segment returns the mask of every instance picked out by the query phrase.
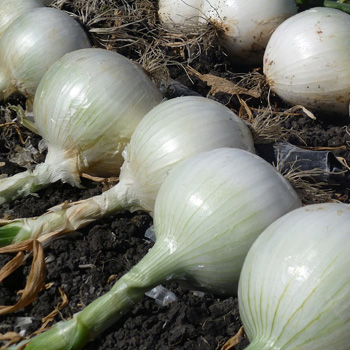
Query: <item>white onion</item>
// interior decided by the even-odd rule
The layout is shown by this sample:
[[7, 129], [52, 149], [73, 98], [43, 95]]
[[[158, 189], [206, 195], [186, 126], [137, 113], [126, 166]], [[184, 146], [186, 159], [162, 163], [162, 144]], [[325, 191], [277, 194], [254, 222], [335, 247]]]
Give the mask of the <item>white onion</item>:
[[90, 47], [90, 42], [85, 32], [78, 22], [64, 12], [57, 9], [44, 7], [38, 7], [20, 16], [9, 26], [0, 40], [0, 100], [5, 98], [11, 94], [18, 91], [32, 98], [41, 79], [50, 66], [59, 58], [67, 53], [78, 49]]
[[136, 128], [124, 153], [125, 161], [121, 169], [119, 183], [101, 195], [92, 197], [76, 203], [67, 204], [50, 209], [48, 213], [36, 218], [17, 219], [0, 229], [0, 246], [18, 242], [33, 237], [38, 237], [50, 232], [69, 232], [73, 230], [77, 230], [93, 221], [121, 210], [142, 210], [152, 212], [158, 191], [166, 176], [176, 164], [197, 153], [221, 147], [231, 147], [243, 149], [254, 153], [254, 146], [252, 136], [247, 126], [236, 114], [222, 104], [206, 98], [189, 96], [177, 98], [163, 102], [146, 114]]
[[35, 125], [48, 146], [48, 152], [45, 162], [36, 166], [32, 172], [28, 171], [0, 180], [0, 204], [28, 194], [58, 180], [75, 185], [79, 184], [79, 177], [83, 172], [104, 177], [118, 175], [123, 161], [122, 152], [137, 125], [145, 114], [162, 100], [162, 95], [140, 66], [118, 53], [101, 49], [88, 48], [74, 51], [67, 54], [52, 65], [39, 84], [34, 101], [34, 109]]
[[350, 89], [350, 15], [340, 10], [329, 8], [313, 8], [293, 16], [280, 25], [269, 40], [264, 57], [264, 72], [271, 89], [283, 99], [291, 104], [304, 106], [312, 110], [323, 114], [332, 113], [344, 116], [349, 116]]
[[173, 99], [162, 103], [149, 112], [136, 129], [124, 154], [125, 159], [120, 176], [120, 181], [125, 188], [122, 192], [135, 191], [129, 200], [128, 207], [149, 211], [153, 211], [156, 197], [160, 187], [165, 177], [174, 166], [188, 157], [201, 152], [222, 147], [230, 147], [242, 149], [255, 153], [252, 135], [243, 121], [232, 111], [220, 103], [201, 97], [190, 96]]
[[209, 20], [215, 23], [220, 30], [220, 36], [222, 44], [230, 58], [234, 61], [243, 64], [262, 64], [262, 58], [267, 42], [275, 28], [287, 18], [297, 13], [297, 8], [295, 0], [261, 0], [257, 2], [256, 0], [192, 0], [188, 1], [180, 0], [159, 0], [159, 14], [161, 21], [166, 24], [189, 25], [197, 25], [205, 22]]
[[51, 3], [51, 0], [2, 0], [0, 8], [0, 39], [3, 34], [10, 24], [21, 15], [29, 11], [34, 8], [38, 7], [42, 7]]
[[251, 343], [246, 350], [277, 349], [290, 350], [294, 349], [303, 350], [335, 349], [340, 350], [349, 350], [350, 340], [350, 206], [339, 203], [328, 203], [307, 206], [293, 211], [271, 224], [259, 237], [249, 251], [242, 270], [239, 285], [239, 308], [245, 331]]
[[169, 173], [162, 185], [157, 196], [154, 213], [154, 229], [157, 238], [155, 244], [142, 260], [126, 274], [120, 278], [110, 291], [97, 299], [69, 321], [59, 323], [48, 331], [30, 340], [26, 350], [44, 350], [48, 348], [56, 350], [81, 349], [88, 341], [93, 339], [118, 320], [128, 309], [142, 298], [145, 292], [162, 283], [173, 280], [185, 281], [195, 287], [219, 294], [236, 295], [239, 275], [245, 257], [250, 247], [259, 234], [271, 223], [282, 215], [300, 206], [300, 201], [288, 182], [271, 165], [261, 158], [244, 150], [229, 148], [222, 148], [195, 155], [180, 163]]

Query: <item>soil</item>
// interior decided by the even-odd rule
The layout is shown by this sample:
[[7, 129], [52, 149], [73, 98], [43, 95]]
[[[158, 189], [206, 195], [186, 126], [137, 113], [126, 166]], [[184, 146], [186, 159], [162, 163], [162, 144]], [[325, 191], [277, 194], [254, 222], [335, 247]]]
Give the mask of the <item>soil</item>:
[[[56, 309], [62, 300], [62, 291], [68, 299], [68, 304], [59, 311], [48, 327], [62, 319], [66, 319], [109, 290], [113, 284], [113, 277], [118, 279], [140, 260], [152, 246], [152, 242], [144, 236], [146, 231], [152, 224], [152, 217], [142, 212], [124, 212], [102, 219], [75, 233], [50, 243], [45, 249], [47, 274], [46, 279], [46, 286], [32, 304], [17, 312], [0, 317], [0, 334], [15, 331], [27, 336], [38, 330], [43, 323], [42, 319]], [[147, 296], [133, 307], [125, 316], [98, 338], [87, 345], [85, 350], [176, 349], [205, 349], [212, 350], [221, 349], [227, 340], [235, 335], [242, 325], [239, 316], [237, 297], [222, 297], [208, 293], [202, 294], [174, 283], [163, 285], [177, 296], [177, 301], [164, 306]], [[335, 124], [321, 119], [313, 120], [303, 114], [284, 121], [283, 128], [297, 132], [302, 136], [302, 140], [291, 132], [284, 140], [299, 146], [306, 146], [310, 148], [331, 147], [332, 154], [340, 156], [349, 161], [349, 138], [346, 128], [348, 121]], [[82, 183], [85, 188], [75, 188], [58, 182], [34, 195], [0, 206], [0, 218], [32, 217], [44, 213], [47, 209], [64, 201], [75, 201], [100, 193], [103, 189], [103, 184], [83, 178]], [[24, 148], [14, 125], [0, 128], [0, 174], [12, 175], [25, 169], [9, 160]], [[31, 255], [22, 266], [0, 284], [0, 305], [13, 305], [18, 299], [18, 291], [24, 288], [31, 264]], [[226, 69], [237, 70], [214, 50], [208, 56], [202, 57], [196, 68], [203, 72], [225, 77]], [[318, 191], [331, 190], [331, 197], [349, 204], [349, 189], [346, 184], [348, 177], [339, 175], [325, 183]], [[190, 77], [181, 69], [176, 67], [170, 70], [172, 78], [184, 84], [203, 96], [207, 96], [210, 89], [205, 83]], [[211, 97], [224, 103], [238, 112], [240, 108], [238, 100], [231, 95], [220, 93]], [[40, 138], [16, 123], [27, 144], [38, 150]], [[5, 109], [8, 104], [23, 104], [23, 100], [14, 97], [1, 105], [0, 124], [7, 122], [9, 116]], [[46, 154], [39, 152], [29, 160], [29, 165], [42, 161]], [[233, 349], [243, 349], [250, 343], [244, 336]], [[14, 255], [4, 253], [0, 258], [0, 266], [4, 266]], [[308, 203], [319, 200], [316, 196], [304, 201]], [[29, 322], [27, 326], [20, 325], [24, 320]], [[276, 98], [279, 105], [284, 104]], [[312, 187], [312, 180], [307, 186]]]

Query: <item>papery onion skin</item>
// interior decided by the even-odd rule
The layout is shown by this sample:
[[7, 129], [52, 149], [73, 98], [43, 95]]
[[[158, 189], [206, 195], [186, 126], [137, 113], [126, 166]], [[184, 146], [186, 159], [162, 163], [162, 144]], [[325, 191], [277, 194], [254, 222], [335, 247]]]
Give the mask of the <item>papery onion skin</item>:
[[274, 92], [287, 102], [293, 105], [301, 105], [323, 116], [329, 114], [342, 117], [349, 116], [350, 92], [350, 16], [342, 11], [330, 8], [313, 8], [302, 12], [290, 18], [279, 26], [269, 40], [264, 57], [264, 65], [263, 69], [268, 83]]
[[48, 331], [32, 338], [26, 348], [28, 350], [46, 350], [50, 344], [50, 350], [81, 350], [85, 344], [99, 335], [119, 319], [137, 302], [142, 299], [145, 292], [162, 283], [173, 280], [187, 280], [194, 289], [198, 287], [219, 294], [236, 295], [239, 274], [245, 256], [250, 246], [263, 229], [281, 215], [300, 206], [300, 200], [286, 179], [274, 168], [262, 158], [244, 150], [229, 148], [222, 148], [195, 155], [177, 165], [166, 178], [158, 194], [155, 206], [154, 227], [157, 240], [145, 257], [126, 274], [120, 278], [109, 292], [97, 299], [68, 321], [58, 323]]
[[38, 7], [20, 16], [9, 26], [0, 40], [0, 100], [6, 98], [14, 92], [20, 92], [30, 98], [33, 98], [36, 89], [41, 79], [46, 72], [55, 61], [67, 53], [79, 49], [91, 47], [89, 39], [81, 25], [67, 14], [57, 9], [44, 7]]
[[334, 349], [341, 350], [349, 350], [350, 340], [350, 206], [342, 203], [327, 203], [307, 206], [290, 212], [273, 223], [261, 234], [249, 251], [242, 270], [239, 285], [239, 308], [245, 331], [251, 343], [247, 350], [263, 349], [304, 350]]
[[295, 0], [261, 0], [257, 2], [256, 0], [216, 0], [212, 1], [204, 0], [196, 0], [188, 1], [178, 0], [174, 2], [173, 0], [160, 0], [159, 5], [159, 15], [161, 20], [166, 24], [172, 24], [189, 26], [207, 22], [208, 20], [216, 25], [219, 30], [219, 38], [229, 57], [233, 62], [247, 65], [262, 65], [262, 58], [268, 41], [271, 35], [278, 25], [291, 16], [297, 14], [297, 8]]
[[10, 24], [21, 15], [28, 12], [32, 9], [37, 7], [41, 7], [47, 4], [47, 5], [51, 3], [51, 0], [2, 0], [0, 8], [0, 39], [3, 34]]

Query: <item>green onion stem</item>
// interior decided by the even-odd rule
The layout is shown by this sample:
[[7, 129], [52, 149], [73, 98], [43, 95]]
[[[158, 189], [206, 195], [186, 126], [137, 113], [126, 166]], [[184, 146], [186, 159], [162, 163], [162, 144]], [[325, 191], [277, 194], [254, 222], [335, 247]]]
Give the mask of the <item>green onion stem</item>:
[[28, 170], [27, 171], [20, 173], [10, 177], [1, 179], [0, 182], [0, 205], [14, 200], [28, 194], [36, 192], [45, 187], [49, 184], [43, 177], [43, 181], [39, 183], [36, 173]]
[[75, 231], [105, 216], [113, 214], [123, 209], [127, 205], [123, 201], [123, 191], [119, 191], [120, 187], [118, 183], [117, 185], [100, 195], [89, 198], [78, 202], [55, 207], [45, 214], [34, 218], [26, 218], [16, 220], [0, 228], [0, 247], [32, 238], [41, 236], [53, 232], [58, 232], [62, 233]]
[[87, 342], [92, 340], [121, 318], [132, 306], [143, 298], [145, 292], [150, 290], [164, 281], [171, 273], [174, 267], [174, 263], [167, 253], [165, 255], [163, 249], [156, 248], [157, 244], [146, 254], [144, 258], [127, 273], [119, 279], [110, 291], [90, 304], [82, 311], [74, 315], [72, 319], [59, 322], [48, 331], [38, 335], [31, 339], [25, 349], [28, 350], [77, 350], [82, 349]]
[[21, 227], [14, 223], [12, 223], [0, 228], [0, 247], [3, 247], [12, 244], [15, 240], [21, 229]]
[[323, 4], [324, 0], [297, 0], [297, 5], [303, 9], [303, 10], [314, 7], [323, 6]]
[[327, 0], [324, 1], [324, 6], [326, 7], [338, 9], [343, 11], [347, 13], [350, 13], [350, 4], [348, 3], [338, 2]]

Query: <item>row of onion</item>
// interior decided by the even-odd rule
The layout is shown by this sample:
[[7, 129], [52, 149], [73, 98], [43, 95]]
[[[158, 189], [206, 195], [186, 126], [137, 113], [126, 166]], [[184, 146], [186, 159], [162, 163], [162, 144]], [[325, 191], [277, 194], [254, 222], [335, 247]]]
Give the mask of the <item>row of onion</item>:
[[350, 237], [349, 233], [350, 215], [350, 205], [334, 203], [301, 207], [300, 201], [287, 181], [269, 164], [258, 156], [244, 150], [229, 148], [220, 148], [197, 154], [178, 164], [165, 179], [159, 190], [154, 207], [154, 229], [156, 237], [155, 244], [139, 263], [117, 281], [110, 291], [96, 300], [68, 321], [59, 322], [48, 331], [26, 342], [26, 349], [82, 349], [88, 340], [93, 339], [118, 320], [151, 289], [161, 283], [176, 281], [189, 285], [193, 288], [224, 295], [238, 295], [241, 317], [250, 342], [249, 349], [290, 349], [315, 350], [323, 347], [330, 348], [335, 344], [338, 349], [347, 350], [350, 338], [349, 259]]
[[[76, 230], [92, 221], [122, 209], [147, 211], [153, 214], [156, 243], [143, 259], [118, 281], [109, 292], [66, 321], [57, 323], [52, 329], [25, 342], [27, 349], [80, 349], [116, 321], [149, 290], [161, 283], [173, 280], [188, 284], [193, 288], [224, 295], [238, 295], [242, 320], [251, 343], [250, 349], [289, 349], [314, 350], [323, 346], [346, 350], [350, 341], [350, 287], [349, 282], [350, 210], [347, 205], [334, 203], [301, 208], [301, 201], [287, 180], [272, 166], [255, 154], [252, 137], [246, 124], [225, 106], [201, 97], [184, 97], [160, 103], [162, 96], [150, 79], [137, 65], [119, 54], [100, 49], [71, 50], [48, 67], [35, 88], [33, 109], [36, 128], [49, 147], [46, 161], [30, 171], [0, 181], [0, 204], [30, 193], [60, 179], [78, 186], [81, 172], [105, 176], [120, 174], [120, 183], [102, 195], [64, 207], [58, 206], [39, 218], [15, 220], [1, 229], [1, 244], [8, 244], [54, 231], [60, 232]], [[9, 35], [8, 31], [23, 19], [24, 14], [9, 26], [0, 42]], [[344, 280], [337, 279], [340, 273], [345, 276]], [[49, 13], [52, 9], [38, 8]], [[320, 14], [324, 10], [310, 10]]]
[[[159, 17], [165, 26], [189, 27], [210, 21], [218, 28], [220, 40], [228, 55], [235, 62], [263, 66], [267, 82], [272, 90], [289, 103], [302, 105], [320, 113], [331, 113], [341, 116], [349, 116], [350, 90], [349, 56], [347, 53], [350, 46], [350, 16], [342, 11], [330, 8], [315, 8], [297, 14], [296, 0], [263, 0], [259, 6], [255, 6], [253, 2], [238, 0], [233, 1], [219, 0], [212, 2], [193, 0], [189, 2], [160, 0], [159, 5]], [[61, 11], [51, 8], [44, 8], [45, 0], [6, 0], [0, 11], [0, 17], [3, 27], [0, 32], [0, 38], [6, 33], [5, 38], [0, 41], [0, 99], [18, 90], [32, 97], [37, 85], [48, 67], [65, 53], [77, 49], [90, 46], [85, 34], [77, 22]], [[23, 17], [20, 22], [17, 17]]]
[[[350, 16], [341, 11], [327, 8], [316, 8], [293, 16], [278, 26], [268, 43], [264, 56], [264, 73], [271, 88], [284, 99], [290, 103], [301, 104], [311, 109], [348, 115], [350, 99], [350, 78], [348, 49], [350, 45], [350, 23]], [[35, 6], [33, 10], [20, 16], [8, 27], [0, 41], [0, 94], [5, 97], [17, 90], [32, 98], [40, 81], [51, 65], [65, 53], [91, 45], [79, 24], [66, 14], [56, 9]], [[73, 142], [76, 146], [78, 137], [73, 136], [69, 144], [62, 146], [65, 141], [56, 139], [45, 130], [47, 124], [42, 120], [49, 117], [39, 111], [41, 102], [37, 96], [36, 127], [49, 145], [48, 165], [51, 157], [61, 159], [62, 171], [53, 170], [51, 165], [37, 169], [32, 174], [24, 173], [15, 178], [0, 181], [0, 204], [35, 191], [50, 183], [59, 179], [74, 184], [79, 184], [79, 176], [84, 171], [94, 175], [98, 164], [105, 164], [106, 158], [98, 160], [90, 149], [89, 156], [73, 154], [69, 156], [70, 160], [65, 161]], [[87, 108], [73, 96], [82, 89], [77, 81], [73, 94], [67, 98], [66, 103], [80, 104], [80, 108]], [[148, 107], [154, 107], [162, 98], [153, 86], [153, 95], [150, 99], [156, 98]], [[124, 147], [129, 140], [133, 130], [139, 120], [133, 122], [129, 132], [117, 137], [125, 137]], [[122, 163], [120, 156], [122, 145], [112, 161], [118, 158], [119, 162], [114, 168], [114, 176]], [[108, 168], [97, 175], [108, 176], [112, 174]], [[70, 106], [71, 119], [79, 118]], [[91, 148], [87, 141], [83, 141], [82, 152], [86, 147]], [[65, 110], [59, 118], [68, 119]], [[140, 117], [150, 109], [146, 106]], [[255, 19], [254, 23], [268, 22]], [[8, 45], [11, 41], [19, 45]], [[59, 126], [63, 121], [55, 121]], [[78, 98], [84, 99], [80, 92]], [[264, 32], [259, 26], [258, 31]], [[161, 2], [160, 14], [163, 8]], [[42, 100], [49, 99], [43, 96]], [[258, 54], [250, 56], [258, 57]]]
[[219, 38], [229, 57], [234, 63], [262, 66], [269, 88], [287, 102], [293, 105], [301, 105], [321, 115], [333, 114], [333, 118], [349, 117], [350, 103], [350, 15], [340, 10], [327, 7], [323, 8], [319, 7], [298, 13], [295, 0], [263, 0], [257, 5], [255, 1], [227, 0], [206, 1], [202, 0], [183, 1], [179, 0], [159, 0], [159, 15], [164, 24], [170, 26], [190, 27], [209, 21], [219, 28]]

